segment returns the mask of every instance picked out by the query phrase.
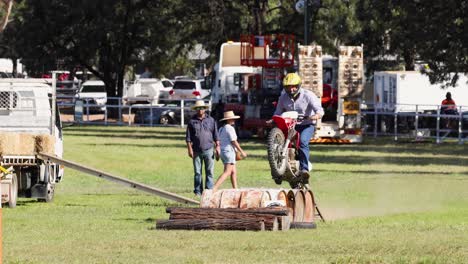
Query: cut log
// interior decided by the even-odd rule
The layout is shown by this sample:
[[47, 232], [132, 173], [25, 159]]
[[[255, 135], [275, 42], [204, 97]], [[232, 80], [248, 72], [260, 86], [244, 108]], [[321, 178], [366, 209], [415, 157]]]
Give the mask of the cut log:
[[278, 230], [279, 226], [278, 220], [279, 218], [278, 216], [273, 214], [255, 213], [251, 213], [250, 210], [237, 209], [235, 210], [220, 210], [209, 208], [172, 208], [170, 216], [170, 220], [185, 219], [203, 220], [204, 219], [208, 220], [217, 219], [221, 220], [224, 219], [229, 219], [233, 220], [235, 219], [242, 220], [263, 221], [265, 224], [265, 229], [274, 231]]
[[204, 212], [192, 213], [186, 212], [188, 213], [171, 213], [170, 220], [216, 220], [234, 220], [257, 221], [263, 221], [265, 224], [265, 230], [270, 230], [274, 231], [278, 230], [279, 226], [279, 217], [274, 215], [257, 214], [243, 213], [221, 212]]
[[204, 211], [217, 212], [224, 212], [243, 213], [266, 214], [281, 216], [288, 216], [292, 208], [284, 207], [259, 208], [240, 209], [236, 208], [209, 208], [187, 207], [169, 207], [165, 209], [167, 213], [184, 212], [200, 212]]
[[205, 219], [201, 220], [191, 219], [177, 219], [173, 220], [158, 220], [156, 223], [156, 229], [179, 230], [230, 230], [253, 231], [261, 231], [265, 230], [265, 225], [263, 221], [259, 221], [251, 219], [246, 220], [236, 219]]

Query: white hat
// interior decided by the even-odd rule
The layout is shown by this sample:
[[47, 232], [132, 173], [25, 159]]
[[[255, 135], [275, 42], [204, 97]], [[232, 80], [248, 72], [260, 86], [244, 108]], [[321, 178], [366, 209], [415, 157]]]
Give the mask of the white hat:
[[192, 105], [191, 109], [194, 110], [197, 108], [201, 108], [208, 109], [209, 107], [207, 104], [206, 106], [203, 100], [197, 100], [193, 106]]
[[232, 111], [227, 111], [225, 112], [224, 113], [224, 118], [219, 120], [222, 121], [232, 119], [238, 119], [241, 117], [239, 116], [234, 115], [234, 112]]

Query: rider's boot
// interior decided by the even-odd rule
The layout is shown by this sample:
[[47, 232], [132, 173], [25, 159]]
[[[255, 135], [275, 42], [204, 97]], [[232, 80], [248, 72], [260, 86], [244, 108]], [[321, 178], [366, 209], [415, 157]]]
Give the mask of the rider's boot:
[[304, 180], [302, 181], [306, 184], [310, 183], [309, 182], [310, 175], [308, 171], [304, 169], [303, 168], [300, 172], [300, 177]]

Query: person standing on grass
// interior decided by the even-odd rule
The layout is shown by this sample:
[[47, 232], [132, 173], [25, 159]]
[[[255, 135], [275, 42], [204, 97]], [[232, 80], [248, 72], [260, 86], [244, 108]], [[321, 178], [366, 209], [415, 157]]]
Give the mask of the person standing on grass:
[[237, 182], [236, 159], [236, 150], [240, 152], [243, 157], [246, 157], [247, 155], [240, 146], [237, 140], [237, 136], [234, 127], [235, 120], [241, 117], [234, 115], [233, 111], [224, 112], [224, 118], [220, 120], [225, 122], [224, 126], [220, 128], [219, 132], [221, 147], [221, 158], [225, 167], [223, 172], [214, 185], [213, 192], [215, 192], [226, 179], [229, 175], [231, 179], [232, 188], [237, 189], [238, 187]]
[[[202, 100], [198, 100], [192, 107], [197, 113], [189, 120], [186, 131], [186, 140], [188, 152], [188, 156], [193, 159], [194, 175], [194, 192], [196, 196], [200, 196], [203, 192], [202, 166], [204, 162], [205, 170], [205, 189], [213, 189], [214, 154], [219, 157], [220, 148], [217, 127], [215, 120], [205, 112], [209, 108]], [[215, 153], [213, 150], [215, 147]]]

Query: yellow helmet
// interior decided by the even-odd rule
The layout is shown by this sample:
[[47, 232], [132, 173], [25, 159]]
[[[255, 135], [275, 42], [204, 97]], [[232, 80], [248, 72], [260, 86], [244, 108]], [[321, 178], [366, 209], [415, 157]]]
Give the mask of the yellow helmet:
[[301, 77], [296, 73], [289, 73], [284, 77], [283, 82], [283, 86], [299, 86], [301, 83]]

